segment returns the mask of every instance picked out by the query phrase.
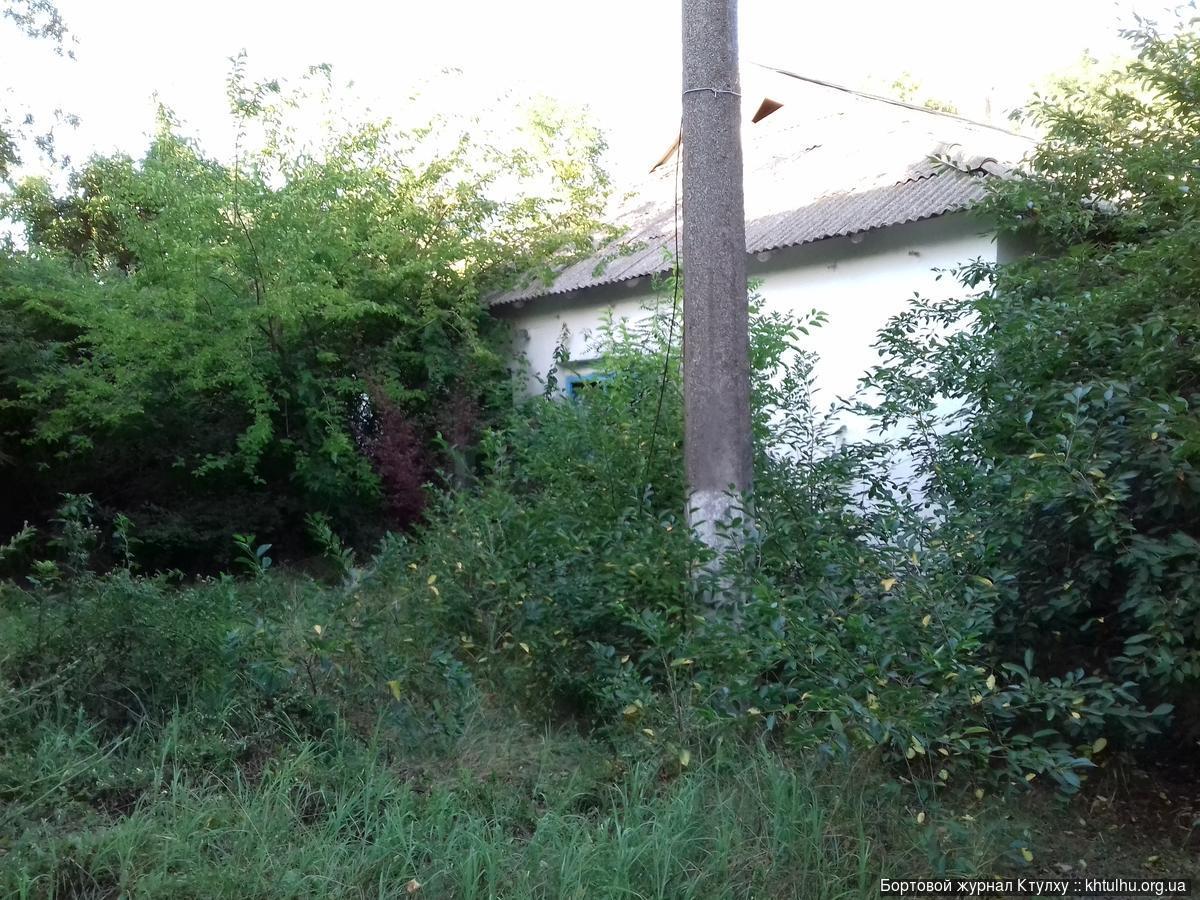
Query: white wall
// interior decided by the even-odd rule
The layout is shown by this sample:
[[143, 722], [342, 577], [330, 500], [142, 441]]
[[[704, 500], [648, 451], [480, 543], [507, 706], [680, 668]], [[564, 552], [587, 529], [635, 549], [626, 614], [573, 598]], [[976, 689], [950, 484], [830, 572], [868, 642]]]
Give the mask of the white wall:
[[[512, 304], [496, 308], [497, 315], [513, 324], [512, 354], [520, 370], [519, 375], [524, 381], [516, 386], [531, 394], [540, 392], [546, 375], [554, 363], [556, 350], [561, 342], [569, 353], [570, 371], [582, 374], [593, 371], [592, 363], [596, 354], [594, 337], [610, 312], [615, 321], [622, 319], [634, 321], [649, 315], [656, 303], [670, 304], [672, 299], [656, 296], [647, 277], [626, 282], [528, 301], [520, 305]], [[560, 371], [559, 387], [561, 391], [565, 373]]]
[[[808, 343], [820, 356], [815, 375], [822, 405], [853, 392], [859, 378], [877, 358], [871, 346], [880, 327], [916, 293], [932, 298], [950, 296], [962, 290], [949, 275], [938, 281], [935, 269], [951, 267], [978, 258], [996, 260], [997, 243], [971, 215], [960, 213], [774, 252], [750, 259], [749, 276], [761, 280], [761, 293], [768, 309], [803, 312], [816, 308], [826, 312], [829, 324], [812, 332]], [[514, 325], [513, 353], [529, 360], [525, 389], [535, 393], [542, 388], [537, 379], [549, 370], [564, 327], [568, 328], [570, 356], [580, 373], [591, 371], [590, 335], [598, 328], [607, 309], [618, 319], [643, 316], [647, 304], [670, 303], [670, 298], [655, 297], [646, 278], [636, 282], [605, 286], [527, 302], [522, 307], [506, 306], [495, 311]], [[865, 423], [843, 416], [849, 441], [865, 436]]]

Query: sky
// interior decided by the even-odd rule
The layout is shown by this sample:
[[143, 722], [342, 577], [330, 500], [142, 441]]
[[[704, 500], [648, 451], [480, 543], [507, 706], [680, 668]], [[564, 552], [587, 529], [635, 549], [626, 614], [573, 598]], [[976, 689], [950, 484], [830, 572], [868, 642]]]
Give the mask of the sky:
[[[0, 20], [0, 100], [11, 110], [41, 115], [58, 107], [80, 116], [80, 127], [59, 137], [59, 146], [79, 161], [92, 153], [140, 152], [153, 126], [156, 96], [171, 107], [210, 154], [227, 157], [233, 146], [223, 89], [231, 55], [246, 49], [252, 76], [293, 76], [311, 64], [326, 63], [379, 113], [403, 117], [414, 86], [424, 82], [437, 99], [443, 69], [460, 69], [444, 101], [459, 108], [485, 107], [506, 89], [518, 96], [545, 94], [588, 110], [609, 137], [609, 168], [617, 175], [645, 171], [668, 145], [677, 128], [680, 100], [680, 3], [676, 0], [420, 0], [204, 0], [59, 0], [61, 14], [77, 40], [75, 61], [57, 58], [45, 43], [30, 40]], [[995, 117], [1026, 101], [1033, 86], [1076, 63], [1086, 52], [1106, 60], [1126, 48], [1117, 33], [1136, 12], [1165, 20], [1172, 5], [1159, 0], [1021, 0], [973, 4], [903, 0], [866, 0], [816, 3], [803, 0], [740, 0], [740, 58], [878, 92], [907, 72], [928, 95], [955, 103], [964, 114], [982, 118], [988, 97]]]

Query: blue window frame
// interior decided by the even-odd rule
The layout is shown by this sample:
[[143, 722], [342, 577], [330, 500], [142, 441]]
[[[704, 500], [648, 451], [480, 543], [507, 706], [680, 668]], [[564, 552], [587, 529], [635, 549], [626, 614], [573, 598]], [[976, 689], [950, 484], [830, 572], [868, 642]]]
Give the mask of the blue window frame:
[[565, 395], [573, 401], [578, 400], [589, 388], [611, 380], [613, 376], [609, 373], [592, 373], [585, 375], [570, 375], [565, 380]]

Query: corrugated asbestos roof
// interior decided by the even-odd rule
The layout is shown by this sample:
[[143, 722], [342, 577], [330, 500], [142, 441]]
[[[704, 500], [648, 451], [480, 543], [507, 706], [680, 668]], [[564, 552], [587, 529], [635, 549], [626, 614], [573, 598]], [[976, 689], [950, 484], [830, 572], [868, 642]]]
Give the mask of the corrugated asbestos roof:
[[[970, 208], [984, 196], [988, 177], [1003, 177], [1033, 145], [1030, 140], [1003, 130], [956, 117], [782, 76], [782, 81], [769, 85], [770, 96], [783, 102], [782, 108], [758, 123], [746, 125], [743, 138], [747, 253], [757, 253], [929, 218]], [[498, 294], [491, 302], [499, 305], [566, 293], [668, 271], [675, 244], [676, 157], [672, 156], [615, 210], [612, 221], [623, 229], [622, 238], [590, 257], [561, 269], [550, 284], [539, 281]], [[756, 108], [762, 97], [743, 89], [748, 104]]]

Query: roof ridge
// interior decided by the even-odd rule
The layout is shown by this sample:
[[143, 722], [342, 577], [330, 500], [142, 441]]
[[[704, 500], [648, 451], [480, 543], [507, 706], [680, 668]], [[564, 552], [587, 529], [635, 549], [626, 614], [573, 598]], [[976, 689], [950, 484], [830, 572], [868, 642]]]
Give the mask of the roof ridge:
[[934, 109], [924, 106], [855, 89], [848, 86], [811, 76], [803, 75], [783, 68], [752, 61], [748, 64], [785, 76], [826, 88], [854, 95], [861, 98], [892, 105], [940, 117], [959, 121], [980, 127], [998, 131], [1010, 136], [1023, 138], [1027, 136], [1006, 128], [958, 114]]

